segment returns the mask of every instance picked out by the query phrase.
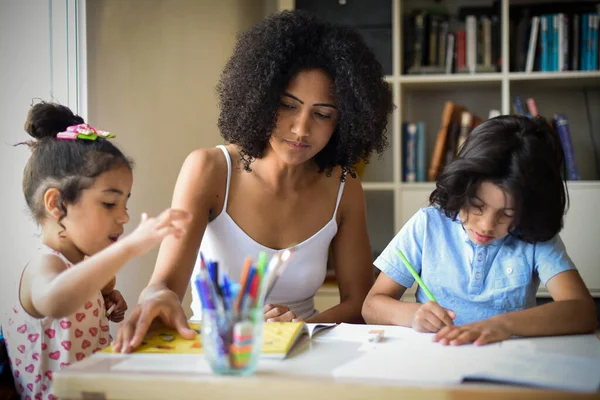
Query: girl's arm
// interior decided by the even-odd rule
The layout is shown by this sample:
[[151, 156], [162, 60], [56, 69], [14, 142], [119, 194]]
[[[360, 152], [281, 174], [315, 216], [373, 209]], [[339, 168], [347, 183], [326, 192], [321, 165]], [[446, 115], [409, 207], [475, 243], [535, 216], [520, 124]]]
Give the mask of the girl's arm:
[[332, 242], [332, 255], [334, 263], [335, 273], [340, 293], [340, 304], [322, 312], [307, 322], [333, 322], [362, 323], [361, 309], [364, 300], [373, 282], [372, 256], [370, 244], [367, 232], [365, 204], [365, 197], [359, 180], [348, 175], [338, 210], [340, 214], [340, 221], [337, 233]]
[[114, 290], [114, 289], [116, 285], [116, 276], [114, 276], [108, 283], [105, 287], [103, 287], [101, 291], [103, 295], [107, 295]]
[[113, 277], [130, 258], [127, 245], [123, 239], [77, 265], [76, 267], [68, 268], [58, 256], [47, 254], [29, 264], [24, 273], [21, 290], [31, 301], [23, 301], [24, 306], [28, 304], [32, 307], [24, 307], [31, 316], [59, 318], [64, 317], [72, 314], [110, 282]]
[[67, 316], [72, 314], [110, 282], [110, 281], [129, 259], [144, 254], [153, 248], [167, 235], [181, 236], [185, 230], [185, 226], [175, 227], [172, 222], [184, 222], [187, 218], [187, 213], [177, 210], [167, 210], [156, 218], [144, 219], [136, 230], [126, 237], [81, 262], [74, 267], [68, 269], [61, 259], [53, 255], [45, 255], [27, 267], [25, 271], [21, 293], [29, 293], [27, 304], [31, 304], [31, 314], [37, 316], [50, 316], [56, 318]]

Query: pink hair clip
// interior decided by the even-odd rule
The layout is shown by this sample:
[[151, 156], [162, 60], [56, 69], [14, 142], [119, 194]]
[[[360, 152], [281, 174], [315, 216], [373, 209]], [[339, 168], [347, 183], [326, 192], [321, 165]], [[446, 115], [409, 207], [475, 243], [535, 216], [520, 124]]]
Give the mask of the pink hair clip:
[[110, 132], [98, 130], [88, 124], [79, 124], [70, 126], [63, 132], [57, 134], [56, 138], [60, 140], [73, 140], [77, 139], [90, 140], [96, 140], [98, 136], [103, 138], [108, 139], [116, 137], [115, 135], [110, 133]]

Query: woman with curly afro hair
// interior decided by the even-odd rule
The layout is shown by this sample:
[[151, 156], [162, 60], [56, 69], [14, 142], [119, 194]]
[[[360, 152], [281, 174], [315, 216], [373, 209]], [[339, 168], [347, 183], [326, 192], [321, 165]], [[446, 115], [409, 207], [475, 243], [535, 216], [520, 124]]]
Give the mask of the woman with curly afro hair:
[[[196, 265], [199, 252], [206, 258], [218, 261], [222, 271], [238, 282], [246, 256], [255, 259], [262, 250], [269, 257], [293, 247], [294, 255], [266, 300], [265, 317], [266, 321], [361, 322], [361, 306], [372, 284], [372, 255], [367, 233], [364, 192], [353, 167], [362, 159], [367, 159], [374, 151], [381, 154], [387, 145], [387, 120], [393, 109], [391, 91], [384, 79], [382, 68], [359, 34], [347, 28], [331, 25], [303, 11], [284, 11], [268, 17], [240, 36], [217, 87], [221, 109], [218, 125], [227, 145], [193, 151], [183, 164], [174, 192], [172, 206], [189, 211], [194, 217], [184, 237], [179, 240], [164, 240], [151, 281], [140, 297], [140, 303], [121, 327], [114, 348], [127, 353], [140, 344], [150, 323], [158, 316], [186, 337], [193, 337], [180, 303]], [[314, 295], [324, 282], [329, 256], [334, 266], [340, 293], [340, 304], [319, 313], [314, 307]], [[196, 313], [200, 310], [199, 299], [194, 297], [192, 307]]]

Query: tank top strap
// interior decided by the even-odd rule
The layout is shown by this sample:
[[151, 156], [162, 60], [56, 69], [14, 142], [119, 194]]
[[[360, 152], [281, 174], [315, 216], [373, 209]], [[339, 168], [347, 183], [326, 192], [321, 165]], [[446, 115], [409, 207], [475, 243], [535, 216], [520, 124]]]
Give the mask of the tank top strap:
[[333, 216], [334, 220], [336, 218], [337, 212], [341, 199], [346, 181], [344, 175], [344, 179], [340, 182], [340, 184], [337, 197], [336, 204]]
[[225, 156], [227, 163], [228, 168], [227, 171], [226, 192], [222, 212], [227, 212], [228, 197], [230, 185], [232, 164], [230, 155], [227, 149], [224, 145], [218, 145], [217, 147], [221, 149], [223, 152]]

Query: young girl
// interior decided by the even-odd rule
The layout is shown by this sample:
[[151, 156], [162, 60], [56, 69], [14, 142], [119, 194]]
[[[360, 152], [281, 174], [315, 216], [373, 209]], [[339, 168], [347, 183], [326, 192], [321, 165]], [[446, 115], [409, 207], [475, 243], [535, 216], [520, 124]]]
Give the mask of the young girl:
[[41, 238], [42, 246], [22, 271], [16, 304], [10, 311], [5, 333], [16, 386], [22, 399], [52, 399], [51, 386], [54, 373], [73, 362], [78, 361], [107, 345], [110, 340], [108, 318], [117, 322], [123, 319], [126, 304], [119, 292], [114, 289], [115, 275], [130, 258], [149, 252], [167, 235], [179, 237], [185, 232], [188, 213], [176, 210], [168, 210], [156, 218], [148, 218], [144, 213], [140, 226], [132, 233], [120, 241], [124, 224], [129, 221], [126, 205], [132, 186], [131, 162], [108, 140], [102, 137], [107, 135], [84, 124], [84, 120], [63, 106], [49, 103], [38, 103], [30, 111], [24, 129], [38, 141], [28, 143], [32, 149], [32, 154], [24, 170], [23, 189], [28, 206], [42, 229]]
[[[422, 332], [437, 332], [434, 339], [444, 344], [460, 345], [473, 342], [478, 345], [505, 340], [513, 336], [537, 336], [592, 332], [596, 326], [595, 307], [592, 299], [558, 235], [561, 229], [567, 195], [561, 176], [564, 166], [564, 156], [558, 135], [541, 119], [531, 120], [525, 117], [501, 116], [487, 121], [474, 130], [454, 161], [446, 167], [430, 197], [431, 207], [422, 209], [410, 219], [373, 264], [382, 271], [363, 304], [363, 316], [368, 323], [390, 324], [408, 326]], [[417, 288], [417, 303], [398, 301], [406, 289], [413, 285], [414, 280], [398, 253], [399, 249], [418, 273], [436, 301], [430, 301], [422, 287]], [[536, 292], [541, 281], [548, 289], [555, 302], [536, 307]]]

